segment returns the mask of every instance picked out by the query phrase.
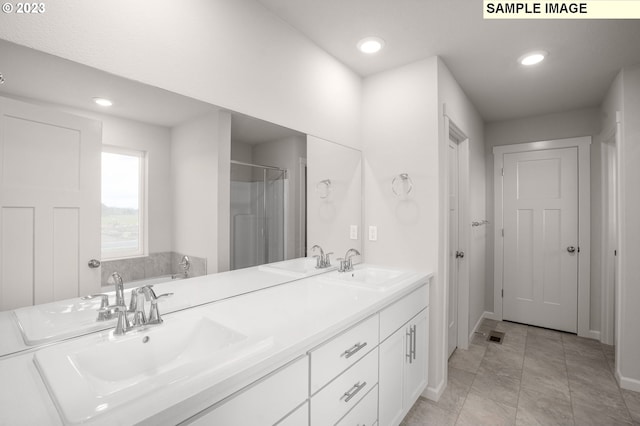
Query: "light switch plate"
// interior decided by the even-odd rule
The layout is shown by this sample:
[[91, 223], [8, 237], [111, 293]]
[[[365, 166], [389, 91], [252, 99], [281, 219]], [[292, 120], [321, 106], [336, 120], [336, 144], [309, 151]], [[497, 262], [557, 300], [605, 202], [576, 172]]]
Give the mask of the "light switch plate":
[[372, 241], [377, 241], [377, 226], [369, 226], [369, 240]]
[[356, 225], [350, 225], [350, 239], [353, 240], [357, 240], [358, 238], [358, 226]]

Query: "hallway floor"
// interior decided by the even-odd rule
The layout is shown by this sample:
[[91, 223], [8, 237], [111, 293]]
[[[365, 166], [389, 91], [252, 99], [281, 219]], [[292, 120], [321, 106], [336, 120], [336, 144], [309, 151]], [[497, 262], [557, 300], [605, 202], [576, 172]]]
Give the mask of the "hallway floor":
[[[613, 375], [614, 347], [566, 333], [506, 322], [499, 322], [485, 319], [478, 331], [486, 335], [477, 334], [467, 350], [457, 349], [449, 360], [448, 385], [438, 403], [420, 398], [402, 422], [401, 426], [434, 425], [589, 425], [640, 425], [640, 393], [620, 389]], [[491, 329], [506, 332], [502, 345], [485, 341]]]

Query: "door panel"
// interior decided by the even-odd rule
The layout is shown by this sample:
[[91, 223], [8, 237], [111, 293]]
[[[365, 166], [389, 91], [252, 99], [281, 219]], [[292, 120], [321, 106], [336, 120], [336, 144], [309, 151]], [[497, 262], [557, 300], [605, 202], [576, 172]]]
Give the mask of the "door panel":
[[578, 189], [577, 148], [566, 148], [504, 154], [504, 180], [503, 184], [504, 216], [504, 280], [503, 317], [508, 320], [577, 333], [577, 285], [578, 251], [571, 253], [566, 249], [570, 246], [578, 247]]
[[448, 355], [450, 356], [457, 347], [458, 335], [458, 261], [456, 254], [459, 249], [459, 243], [458, 239], [459, 229], [458, 188], [458, 144], [451, 140], [449, 143], [449, 269], [448, 288], [449, 292], [448, 327]]
[[100, 259], [100, 173], [101, 127], [100, 122], [5, 98], [0, 98], [0, 207], [2, 214], [0, 257], [0, 310], [4, 310], [97, 292], [100, 286], [100, 270], [87, 268], [89, 259]]

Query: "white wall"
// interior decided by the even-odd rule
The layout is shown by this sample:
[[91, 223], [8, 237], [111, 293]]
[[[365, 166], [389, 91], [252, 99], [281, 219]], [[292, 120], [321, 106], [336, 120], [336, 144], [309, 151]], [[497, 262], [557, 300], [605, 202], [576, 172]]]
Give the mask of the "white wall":
[[[640, 181], [640, 124], [640, 65], [622, 69], [622, 136], [619, 148], [619, 184], [620, 206], [619, 224], [622, 232], [619, 237], [619, 262], [620, 266], [618, 308], [616, 369], [622, 386], [640, 392], [640, 334], [637, 329], [640, 322], [640, 286], [637, 281], [640, 276], [640, 219], [640, 197], [637, 192]], [[619, 99], [619, 93], [609, 95]], [[612, 90], [617, 93], [617, 87], [614, 83]]]
[[[598, 135], [600, 131], [600, 109], [592, 108], [505, 121], [485, 123], [486, 170], [493, 171], [493, 146], [495, 146], [576, 137]], [[493, 268], [494, 256], [494, 243], [491, 232], [487, 241], [487, 257], [485, 302], [486, 310], [490, 312], [494, 311], [494, 272]], [[599, 280], [595, 280], [592, 272], [590, 326], [591, 330], [599, 330], [600, 324], [600, 303], [601, 297]], [[489, 220], [493, 220], [494, 214], [494, 190], [493, 173], [489, 172], [486, 176], [486, 215]], [[598, 179], [598, 167], [592, 170], [592, 183]], [[592, 230], [599, 225], [598, 217], [592, 217]], [[591, 200], [594, 207], [598, 201], [597, 193]], [[592, 158], [592, 167], [597, 159]], [[490, 231], [494, 229], [492, 224]]]
[[[221, 136], [230, 125], [229, 113], [222, 111], [214, 110], [204, 116], [172, 128], [171, 159], [171, 171], [173, 178], [171, 189], [173, 195], [174, 221], [173, 231], [174, 251], [189, 254], [207, 259], [207, 273], [214, 273], [224, 269], [224, 260], [219, 260], [219, 246], [223, 246], [228, 258], [229, 199], [227, 189], [225, 210], [225, 194], [220, 194], [220, 187], [224, 187], [224, 170], [220, 169], [219, 162], [229, 162], [230, 154], [230, 141]], [[226, 237], [218, 226], [219, 222], [226, 224]], [[228, 167], [225, 187], [229, 186]], [[226, 222], [223, 220], [226, 211]]]
[[[366, 78], [363, 87], [363, 118], [365, 229], [372, 224], [378, 227], [378, 241], [364, 241], [365, 258], [367, 262], [435, 273], [430, 292], [430, 325], [429, 382], [427, 394], [436, 400], [446, 384], [446, 348], [444, 337], [445, 289], [439, 271], [439, 251], [440, 201], [439, 196], [440, 170], [439, 154], [438, 59], [434, 57]], [[392, 179], [400, 173], [407, 173], [413, 182], [413, 190], [406, 199], [401, 199], [392, 194]]]
[[[455, 80], [453, 76], [441, 59], [438, 63], [438, 78], [440, 117], [445, 113], [468, 138], [468, 166], [469, 170], [468, 179], [468, 214], [463, 214], [469, 221], [465, 224], [469, 236], [467, 245], [460, 247], [466, 254], [462, 261], [468, 263], [468, 278], [469, 282], [468, 303], [469, 314], [467, 331], [471, 334], [485, 311], [485, 283], [486, 257], [485, 253], [487, 236], [490, 235], [488, 226], [472, 227], [470, 222], [486, 219], [485, 196], [486, 191], [485, 184], [486, 177], [485, 166], [484, 122], [475, 108]], [[445, 161], [441, 159], [441, 164], [449, 164]], [[447, 227], [443, 225], [440, 233]], [[441, 141], [445, 137], [441, 132]], [[443, 152], [447, 152], [443, 144]], [[448, 143], [445, 139], [442, 144]]]
[[301, 233], [301, 226], [305, 221], [304, 212], [300, 213], [301, 196], [300, 197], [301, 184], [300, 159], [306, 160], [307, 155], [306, 148], [306, 136], [292, 136], [285, 139], [257, 144], [253, 147], [252, 159], [254, 163], [287, 169], [288, 179], [288, 195], [286, 208], [287, 216], [287, 234], [285, 259], [295, 258], [303, 256], [304, 250], [303, 243], [304, 237]]
[[55, 3], [36, 19], [17, 19], [14, 15], [0, 14], [0, 38], [107, 71], [114, 74], [156, 86], [310, 134], [356, 147], [360, 146], [360, 109], [361, 81], [358, 76], [254, 0], [191, 0], [177, 4], [168, 0], [91, 0], [67, 0]]
[[[307, 136], [307, 252], [309, 256], [319, 253], [310, 251], [312, 246], [317, 245], [321, 246], [325, 253], [332, 252], [332, 264], [337, 264], [335, 258], [343, 258], [349, 248], [355, 248], [362, 254], [362, 153], [357, 150], [311, 136]], [[328, 178], [331, 182], [331, 187], [327, 197], [321, 198], [317, 188], [318, 183]], [[358, 240], [350, 240], [350, 225], [356, 225], [358, 229]]]

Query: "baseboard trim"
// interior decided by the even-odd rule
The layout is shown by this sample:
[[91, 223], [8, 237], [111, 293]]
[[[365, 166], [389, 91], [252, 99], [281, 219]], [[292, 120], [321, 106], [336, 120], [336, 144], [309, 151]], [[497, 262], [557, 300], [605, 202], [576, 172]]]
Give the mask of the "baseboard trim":
[[583, 336], [589, 338], [599, 341], [600, 341], [601, 332], [596, 330], [589, 330], [586, 336]]
[[483, 315], [484, 318], [499, 321], [503, 320], [502, 319], [501, 317], [492, 312], [485, 311]]
[[429, 386], [422, 392], [421, 396], [433, 401], [437, 402], [443, 394], [446, 387], [446, 381], [442, 380], [437, 387], [433, 387]]
[[629, 390], [637, 392], [640, 392], [640, 380], [630, 378], [621, 376], [619, 370], [616, 369], [615, 375], [618, 382], [620, 388]]
[[469, 342], [471, 342], [473, 338], [475, 333], [480, 326], [484, 318], [486, 318], [486, 314], [489, 313], [485, 311], [479, 318], [475, 325], [471, 331], [469, 335]]

